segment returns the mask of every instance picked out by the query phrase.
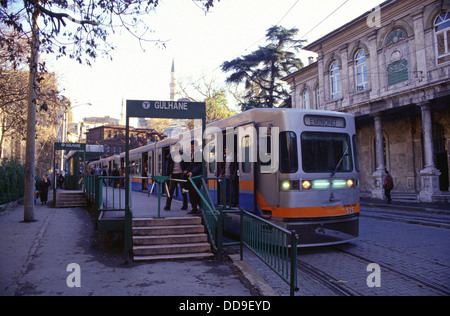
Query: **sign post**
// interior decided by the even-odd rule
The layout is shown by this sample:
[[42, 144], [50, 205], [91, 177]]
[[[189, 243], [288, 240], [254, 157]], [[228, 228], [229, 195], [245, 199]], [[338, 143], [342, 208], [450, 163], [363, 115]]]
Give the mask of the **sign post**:
[[[130, 181], [129, 146], [129, 118], [155, 118], [178, 119], [202, 119], [202, 136], [206, 128], [206, 104], [202, 102], [168, 101], [131, 100], [127, 100], [126, 105], [126, 131], [125, 154], [125, 172], [126, 182]], [[125, 186], [125, 232], [124, 241], [125, 261], [129, 260], [132, 247], [132, 214], [130, 204], [130, 183]], [[206, 175], [205, 162], [202, 157], [202, 171], [204, 178]], [[204, 151], [205, 142], [202, 140], [202, 148]]]

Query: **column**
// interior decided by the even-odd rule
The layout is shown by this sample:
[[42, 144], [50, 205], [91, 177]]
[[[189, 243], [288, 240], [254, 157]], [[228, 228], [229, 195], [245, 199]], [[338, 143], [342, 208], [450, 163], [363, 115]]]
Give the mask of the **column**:
[[384, 199], [384, 194], [383, 185], [385, 173], [384, 154], [383, 130], [382, 117], [381, 112], [374, 115], [375, 140], [375, 148], [376, 166], [376, 170], [373, 174], [374, 182], [374, 187], [372, 190], [372, 197], [378, 199]]
[[377, 41], [378, 37], [377, 36], [378, 30], [373, 31], [368, 37], [369, 42], [368, 47], [369, 51], [368, 72], [370, 79], [369, 83], [371, 88], [370, 96], [371, 100], [377, 98], [379, 93], [380, 87], [380, 82], [379, 84], [381, 70], [379, 68], [378, 58]]
[[420, 103], [422, 118], [422, 122], [424, 163], [424, 169], [420, 173], [421, 181], [421, 185], [419, 197], [421, 202], [433, 202], [433, 194], [440, 194], [439, 185], [439, 181], [440, 171], [435, 167], [434, 156], [433, 131], [433, 126], [431, 112], [431, 105], [429, 102]]

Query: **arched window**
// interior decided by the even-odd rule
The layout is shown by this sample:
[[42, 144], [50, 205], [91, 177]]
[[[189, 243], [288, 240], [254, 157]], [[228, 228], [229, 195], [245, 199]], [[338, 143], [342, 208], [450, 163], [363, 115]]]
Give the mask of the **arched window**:
[[303, 93], [303, 104], [305, 109], [309, 109], [311, 108], [310, 103], [311, 103], [310, 100], [310, 93], [308, 89], [306, 89]]
[[320, 108], [321, 106], [320, 92], [320, 88], [318, 84], [315, 91], [316, 95], [315, 93], [316, 101], [316, 108]]
[[330, 82], [331, 98], [332, 100], [339, 99], [341, 96], [340, 77], [340, 73], [339, 64], [336, 60], [331, 64], [330, 69]]
[[445, 63], [450, 61], [450, 12], [442, 12], [436, 19], [434, 23], [434, 28], [436, 40], [437, 64]]
[[365, 51], [364, 49], [359, 49], [355, 55], [356, 81], [356, 91], [362, 91], [368, 89], [368, 82], [367, 67], [367, 63]]

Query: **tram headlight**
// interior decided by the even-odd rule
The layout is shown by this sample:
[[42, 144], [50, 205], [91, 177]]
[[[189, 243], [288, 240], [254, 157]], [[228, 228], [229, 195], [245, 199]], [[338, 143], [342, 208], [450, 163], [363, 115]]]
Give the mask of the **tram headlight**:
[[302, 182], [302, 187], [304, 190], [308, 190], [310, 189], [312, 185], [310, 181], [306, 180]]
[[297, 180], [282, 180], [280, 184], [280, 188], [282, 191], [299, 190], [299, 181]]
[[352, 188], [354, 185], [355, 184], [353, 179], [348, 179], [346, 183], [348, 188]]

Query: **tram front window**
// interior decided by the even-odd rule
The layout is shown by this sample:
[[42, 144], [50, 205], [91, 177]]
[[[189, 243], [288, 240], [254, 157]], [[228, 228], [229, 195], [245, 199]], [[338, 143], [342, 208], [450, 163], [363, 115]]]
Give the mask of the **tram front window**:
[[297, 135], [293, 132], [281, 132], [279, 135], [280, 157], [280, 172], [285, 173], [294, 173], [298, 171], [297, 139]]
[[302, 158], [302, 163], [303, 171], [309, 173], [346, 172], [351, 172], [353, 168], [352, 164], [351, 145], [350, 138], [347, 134], [322, 132], [304, 132], [301, 136]]

